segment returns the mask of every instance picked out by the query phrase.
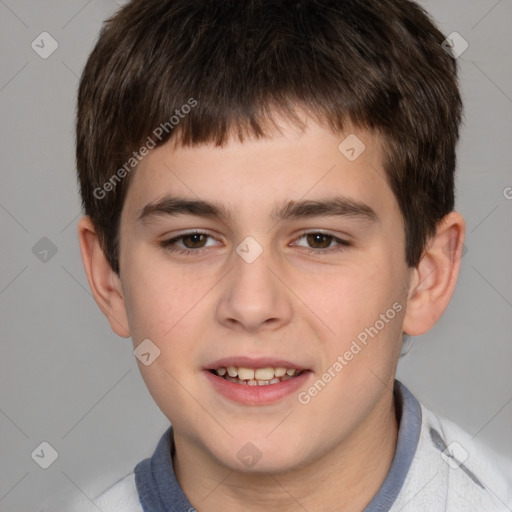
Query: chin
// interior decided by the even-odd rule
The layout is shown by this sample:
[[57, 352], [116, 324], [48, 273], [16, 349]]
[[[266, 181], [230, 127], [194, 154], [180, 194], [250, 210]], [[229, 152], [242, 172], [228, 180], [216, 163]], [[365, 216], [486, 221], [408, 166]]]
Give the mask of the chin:
[[299, 443], [295, 443], [271, 442], [263, 436], [260, 436], [259, 440], [250, 441], [247, 435], [237, 441], [229, 440], [226, 449], [228, 456], [224, 452], [224, 456], [219, 458], [220, 462], [231, 470], [241, 473], [258, 475], [259, 474], [272, 474], [285, 473], [299, 468], [304, 462], [304, 447]]

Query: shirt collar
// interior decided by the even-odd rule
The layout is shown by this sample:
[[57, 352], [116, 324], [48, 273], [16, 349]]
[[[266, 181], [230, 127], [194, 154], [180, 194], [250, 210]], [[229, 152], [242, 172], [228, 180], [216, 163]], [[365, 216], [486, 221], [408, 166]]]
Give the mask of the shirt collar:
[[[173, 429], [171, 425], [162, 436], [151, 458], [141, 461], [135, 468], [135, 480], [140, 502], [144, 512], [196, 512], [182, 490], [176, 478], [173, 467], [171, 455], [174, 451]], [[363, 512], [388, 512], [401, 490], [415, 454], [419, 439], [421, 428], [421, 409], [417, 400], [403, 384], [396, 380], [394, 387], [394, 394], [399, 420], [399, 430], [396, 451], [389, 471], [384, 482], [375, 496]]]

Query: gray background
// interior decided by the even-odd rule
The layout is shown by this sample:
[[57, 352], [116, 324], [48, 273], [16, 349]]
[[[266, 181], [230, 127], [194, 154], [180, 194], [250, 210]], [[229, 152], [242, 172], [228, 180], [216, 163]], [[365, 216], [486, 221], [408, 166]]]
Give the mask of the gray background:
[[[74, 114], [78, 78], [105, 18], [117, 9], [120, 3], [105, 0], [69, 1], [0, 0], [1, 67], [0, 86], [1, 126], [1, 162], [0, 215], [1, 227], [0, 328], [2, 344], [0, 375], [0, 512], [37, 511], [46, 505], [52, 510], [65, 511], [64, 503], [73, 496], [93, 497], [109, 484], [131, 471], [136, 463], [151, 454], [158, 439], [169, 423], [151, 399], [139, 374], [130, 342], [114, 335], [90, 294], [79, 253], [76, 224], [80, 211], [74, 168]], [[458, 286], [451, 303], [438, 325], [425, 335], [414, 339], [410, 352], [400, 361], [399, 376], [427, 406], [437, 410], [501, 453], [512, 457], [512, 257], [512, 198], [512, 172], [512, 75], [510, 67], [512, 0], [447, 1], [435, 0], [422, 2], [446, 35], [456, 30], [469, 42], [469, 49], [459, 58], [466, 119], [458, 155], [457, 208], [467, 219], [467, 239]], [[34, 462], [30, 454], [45, 440], [59, 452], [56, 460], [46, 471]], [[51, 56], [43, 60], [30, 45], [45, 30], [60, 44]], [[44, 255], [45, 241], [33, 248], [43, 236], [51, 240], [58, 252]]]

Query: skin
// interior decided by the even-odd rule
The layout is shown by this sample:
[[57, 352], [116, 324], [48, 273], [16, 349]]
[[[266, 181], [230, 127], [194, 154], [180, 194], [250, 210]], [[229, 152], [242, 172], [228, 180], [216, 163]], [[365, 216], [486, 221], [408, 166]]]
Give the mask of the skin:
[[[171, 142], [150, 152], [134, 173], [122, 211], [120, 230], [120, 277], [108, 265], [90, 219], [83, 217], [78, 224], [83, 262], [93, 295], [118, 336], [131, 336], [135, 347], [148, 337], [160, 349], [160, 355], [149, 367], [138, 363], [142, 375], [156, 403], [174, 426], [176, 453], [173, 462], [179, 483], [194, 507], [201, 512], [232, 510], [259, 511], [269, 506], [271, 510], [360, 511], [369, 503], [386, 477], [394, 454], [398, 430], [392, 391], [403, 331], [415, 336], [424, 333], [435, 324], [447, 306], [457, 281], [465, 227], [463, 217], [455, 211], [443, 218], [416, 268], [406, 266], [403, 221], [395, 198], [384, 177], [381, 141], [377, 136], [356, 128], [339, 135], [310, 120], [301, 132], [285, 120], [264, 139], [249, 139], [241, 143], [232, 137], [222, 148], [209, 144], [185, 148]], [[307, 405], [300, 404], [295, 393], [269, 405], [239, 405], [218, 394], [205, 377], [204, 367], [222, 356], [269, 356], [293, 361], [312, 371], [301, 391], [307, 390], [349, 347], [358, 334], [374, 324], [396, 302], [404, 307]], [[290, 200], [322, 200], [336, 193], [368, 205], [378, 214], [375, 222], [349, 216], [271, 220], [271, 208]], [[189, 215], [154, 217], [142, 224], [136, 220], [143, 207], [167, 193], [223, 203], [236, 213], [229, 221]], [[204, 249], [203, 253], [180, 255], [161, 247], [158, 243], [196, 229], [207, 232], [211, 238], [181, 240], [174, 246]], [[366, 144], [366, 150], [352, 163], [338, 149], [339, 143], [351, 132]], [[249, 235], [261, 245], [263, 253], [249, 265], [234, 250]], [[248, 441], [257, 447], [262, 459], [249, 468], [236, 455]], [[302, 232], [323, 232], [351, 242], [349, 247], [338, 245], [334, 239], [310, 240]], [[341, 249], [321, 255], [325, 247]]]

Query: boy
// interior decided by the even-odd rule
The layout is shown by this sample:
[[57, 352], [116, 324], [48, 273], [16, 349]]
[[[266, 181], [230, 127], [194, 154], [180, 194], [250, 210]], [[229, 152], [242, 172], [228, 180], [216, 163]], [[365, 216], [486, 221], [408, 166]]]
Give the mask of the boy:
[[395, 377], [403, 336], [428, 332], [443, 313], [455, 288], [464, 238], [464, 219], [454, 209], [455, 148], [462, 111], [454, 58], [443, 48], [444, 37], [420, 7], [409, 0], [287, 1], [138, 0], [127, 5], [106, 24], [84, 70], [78, 95], [77, 164], [85, 214], [78, 224], [82, 256], [92, 294], [118, 336], [132, 337], [140, 371], [155, 401], [171, 423], [152, 456], [95, 500], [95, 509], [120, 512], [268, 510], [291, 511], [512, 511], [510, 477], [463, 430], [423, 407]]

